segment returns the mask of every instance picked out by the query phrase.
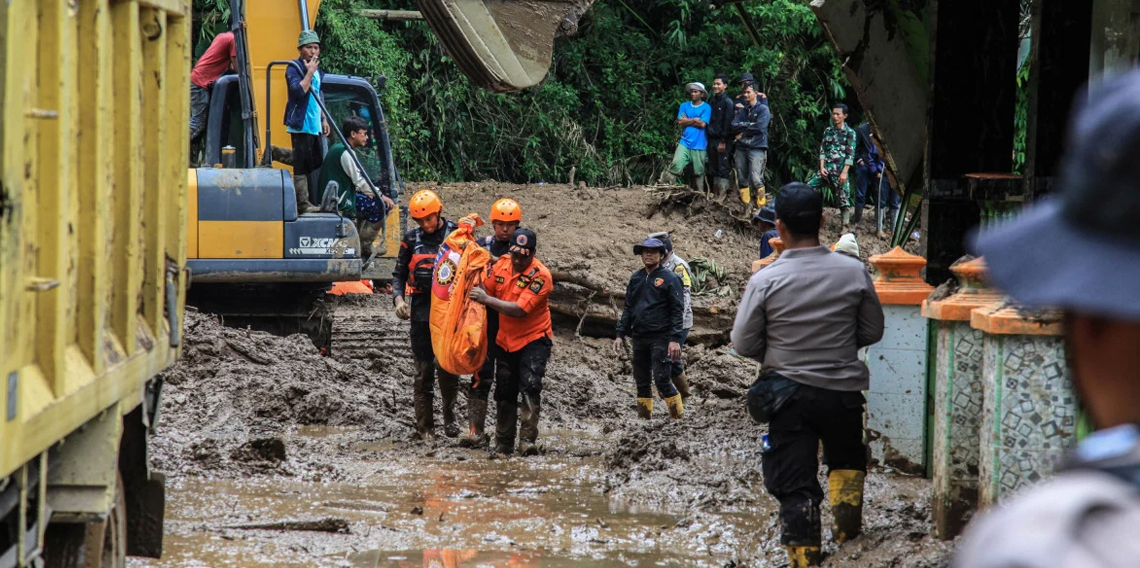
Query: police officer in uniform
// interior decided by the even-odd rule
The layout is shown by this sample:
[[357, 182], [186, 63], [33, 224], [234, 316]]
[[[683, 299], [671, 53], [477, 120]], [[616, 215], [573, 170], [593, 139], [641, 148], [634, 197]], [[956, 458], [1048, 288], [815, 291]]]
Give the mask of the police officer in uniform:
[[[496, 376], [505, 377], [508, 372], [507, 366], [502, 363], [503, 350], [496, 342], [497, 333], [499, 328], [499, 313], [492, 309], [488, 309], [486, 326], [488, 347], [487, 355], [483, 366], [473, 377], [468, 399], [469, 431], [460, 438], [460, 445], [466, 447], [478, 447], [486, 444], [485, 423], [490, 392]], [[509, 254], [511, 238], [521, 221], [521, 208], [517, 202], [509, 198], [498, 199], [492, 206], [490, 216], [494, 233], [478, 240], [478, 244], [491, 252], [491, 266], [502, 256]]]
[[691, 394], [685, 370], [683, 359], [683, 348], [694, 322], [691, 297], [691, 290], [693, 281], [692, 272], [686, 260], [676, 254], [669, 233], [664, 231], [648, 235], [648, 238], [656, 238], [664, 244], [666, 252], [661, 262], [661, 266], [677, 275], [681, 282], [683, 290], [684, 309], [682, 326], [683, 330], [679, 344], [682, 349], [682, 355], [672, 362], [671, 369], [672, 382], [679, 392], [683, 400], [687, 400]]
[[433, 410], [434, 384], [437, 376], [443, 405], [444, 431], [449, 438], [460, 434], [453, 409], [458, 393], [458, 377], [439, 367], [433, 353], [429, 322], [431, 309], [430, 291], [437, 252], [447, 235], [457, 228], [456, 224], [442, 216], [443, 205], [437, 194], [430, 190], [421, 190], [412, 196], [408, 206], [409, 215], [418, 225], [404, 234], [393, 275], [393, 300], [397, 317], [411, 320], [410, 335], [415, 365], [414, 378], [414, 405], [417, 433], [420, 439], [427, 441], [435, 439]]
[[[1081, 401], [1098, 430], [1082, 441], [1054, 478], [976, 517], [962, 538], [954, 565], [960, 568], [1066, 568], [1140, 566], [1140, 349], [1140, 173], [1135, 164], [1140, 151], [1140, 72], [1132, 71], [1095, 87], [1072, 122], [1056, 195], [1042, 199], [1017, 219], [980, 235], [976, 249], [985, 256], [993, 283], [1022, 305], [1060, 307], [1064, 313], [1064, 332], [1069, 365]], [[1076, 253], [1057, 258], [1058, 249]]]

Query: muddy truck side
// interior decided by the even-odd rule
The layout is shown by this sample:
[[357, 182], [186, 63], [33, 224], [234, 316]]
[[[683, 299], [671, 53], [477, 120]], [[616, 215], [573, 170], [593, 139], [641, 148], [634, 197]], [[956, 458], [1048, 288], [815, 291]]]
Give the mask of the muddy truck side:
[[0, 567], [49, 566], [125, 566], [125, 555], [157, 556], [161, 551], [164, 498], [163, 477], [147, 468], [147, 442], [159, 405], [161, 381], [155, 377], [178, 356], [185, 283], [188, 75], [189, 71], [190, 3], [182, 0], [14, 0], [0, 3], [0, 270], [0, 509]]

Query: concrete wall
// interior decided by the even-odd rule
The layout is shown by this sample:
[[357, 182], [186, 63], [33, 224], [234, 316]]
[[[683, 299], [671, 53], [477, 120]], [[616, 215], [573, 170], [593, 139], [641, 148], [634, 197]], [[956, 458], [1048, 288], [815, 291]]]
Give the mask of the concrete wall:
[[926, 378], [928, 321], [920, 315], [919, 305], [883, 305], [885, 320], [885, 332], [882, 341], [868, 348], [867, 361], [871, 376], [871, 385], [867, 393], [867, 426], [873, 456], [885, 465], [912, 473], [924, 474], [926, 464], [925, 453], [927, 383]]

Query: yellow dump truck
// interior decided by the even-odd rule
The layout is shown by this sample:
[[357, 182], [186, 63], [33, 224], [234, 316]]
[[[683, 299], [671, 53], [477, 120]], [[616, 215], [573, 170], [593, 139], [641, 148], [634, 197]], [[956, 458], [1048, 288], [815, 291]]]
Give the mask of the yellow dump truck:
[[177, 358], [185, 284], [190, 8], [189, 0], [7, 0], [0, 8], [0, 261], [0, 567], [47, 566], [125, 566], [125, 555], [157, 556], [161, 551], [164, 488], [162, 476], [147, 470], [147, 439], [158, 409], [161, 386], [155, 376]]

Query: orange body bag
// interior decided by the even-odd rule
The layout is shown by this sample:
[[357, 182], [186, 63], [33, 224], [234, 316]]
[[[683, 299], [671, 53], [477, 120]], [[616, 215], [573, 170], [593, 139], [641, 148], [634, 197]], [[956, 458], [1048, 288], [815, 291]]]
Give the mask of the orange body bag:
[[432, 279], [430, 325], [433, 351], [441, 368], [455, 375], [473, 374], [483, 365], [488, 349], [486, 334], [486, 306], [468, 299], [469, 291], [483, 281], [491, 254], [476, 243], [473, 230], [484, 223], [477, 215], [473, 214], [460, 220], [458, 228], [448, 235], [438, 251]]

